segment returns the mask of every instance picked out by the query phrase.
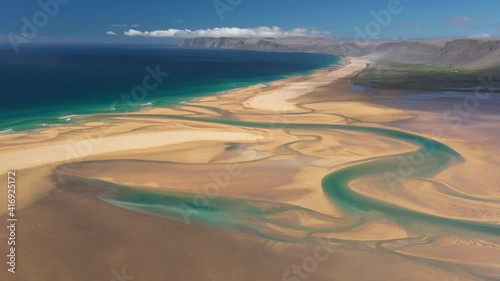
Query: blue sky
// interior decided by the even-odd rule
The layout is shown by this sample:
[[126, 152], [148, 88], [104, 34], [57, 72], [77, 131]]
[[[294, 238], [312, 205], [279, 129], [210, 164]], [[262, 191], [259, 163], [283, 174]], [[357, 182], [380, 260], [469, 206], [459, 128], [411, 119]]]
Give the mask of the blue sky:
[[[369, 35], [372, 27], [370, 38], [401, 39], [455, 37], [500, 37], [500, 0], [450, 0], [446, 1], [416, 0], [399, 0], [402, 11], [395, 13], [388, 13], [392, 16], [388, 22], [377, 21], [373, 14], [380, 12], [385, 15], [389, 12], [388, 5], [392, 0], [195, 0], [39, 0], [45, 3], [57, 3], [57, 9], [50, 15], [39, 5], [38, 0], [4, 0], [0, 18], [0, 41], [8, 41], [7, 34], [15, 34], [30, 41], [77, 42], [163, 42], [184, 37], [219, 34], [233, 36], [270, 34], [278, 36], [295, 35], [319, 35], [343, 38], [354, 38], [357, 28]], [[30, 38], [22, 31], [27, 21], [37, 28]], [[213, 28], [222, 28], [214, 32]]]

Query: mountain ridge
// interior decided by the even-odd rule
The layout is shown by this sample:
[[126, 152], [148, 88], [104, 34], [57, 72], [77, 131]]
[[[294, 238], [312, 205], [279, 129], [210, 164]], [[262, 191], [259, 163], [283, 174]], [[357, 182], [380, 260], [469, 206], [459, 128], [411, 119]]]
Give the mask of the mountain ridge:
[[378, 40], [362, 42], [334, 39], [322, 37], [296, 37], [274, 38], [234, 38], [222, 37], [218, 38], [201, 37], [181, 40], [178, 47], [189, 48], [221, 49], [248, 50], [274, 52], [294, 52], [317, 53], [357, 57], [362, 57], [377, 61], [385, 61], [458, 67], [477, 68], [475, 69], [498, 67], [500, 63], [500, 39], [454, 39], [399, 41], [386, 41]]

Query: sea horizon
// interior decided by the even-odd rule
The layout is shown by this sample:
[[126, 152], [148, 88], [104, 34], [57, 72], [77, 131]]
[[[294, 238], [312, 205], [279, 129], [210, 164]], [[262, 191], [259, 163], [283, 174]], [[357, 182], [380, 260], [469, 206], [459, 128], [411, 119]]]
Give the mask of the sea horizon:
[[[97, 114], [140, 111], [152, 107], [171, 107], [203, 96], [214, 95], [263, 83], [267, 83], [295, 76], [305, 76], [320, 70], [339, 66], [343, 58], [333, 55], [301, 53], [277, 53], [241, 50], [221, 50], [189, 49], [172, 46], [121, 44], [80, 44], [39, 43], [26, 46], [25, 51], [15, 55], [11, 50], [0, 47], [0, 80], [4, 88], [2, 97], [4, 101], [0, 115], [3, 120], [0, 130], [0, 134], [37, 130], [53, 126], [74, 123], [84, 116]], [[88, 81], [101, 80], [102, 84], [85, 85], [85, 81], [75, 81], [65, 94], [65, 87], [55, 84], [60, 80], [67, 84], [68, 76], [67, 71], [78, 73], [85, 67]], [[124, 56], [124, 61], [117, 62], [108, 59], [103, 62], [97, 60], [99, 56], [109, 55], [109, 52], [130, 51], [135, 51], [136, 56]], [[14, 90], [15, 96], [11, 93], [15, 85], [38, 74], [45, 74], [28, 88]], [[144, 88], [141, 80], [155, 71], [162, 73], [166, 77], [159, 77], [160, 81], [152, 81], [150, 90]], [[34, 103], [22, 99], [33, 98], [35, 92], [47, 97], [49, 103], [36, 97], [41, 103], [36, 104], [37, 110], [33, 108]], [[19, 71], [14, 79], [5, 75], [13, 65], [17, 66]], [[78, 56], [95, 58], [94, 64], [78, 61]], [[113, 75], [113, 68], [116, 63], [124, 66], [120, 73]], [[49, 50], [57, 50], [57, 56], [36, 51]], [[169, 63], [176, 65], [182, 63], [184, 68], [178, 71], [175, 67], [169, 67]], [[60, 53], [61, 49], [69, 52], [69, 59]], [[83, 85], [89, 87], [82, 90], [75, 87]], [[186, 67], [184, 59], [189, 59], [190, 66]], [[37, 73], [33, 73], [33, 65], [39, 68]], [[106, 83], [105, 78], [118, 79]], [[137, 61], [145, 55], [145, 62]], [[25, 57], [31, 57], [31, 62], [27, 62]], [[50, 102], [52, 98], [57, 98], [54, 104]], [[216, 72], [210, 71], [214, 67], [218, 67]], [[88, 101], [81, 96], [89, 96]], [[155, 64], [155, 59], [161, 63]], [[137, 94], [132, 92], [137, 89]], [[139, 91], [136, 87], [142, 87]]]
[[0, 235], [1, 281], [164, 281], [247, 281], [262, 280], [301, 281], [391, 281], [500, 281], [500, 143], [500, 62], [499, 1], [424, 1], [402, 0], [323, 1], [94, 1], [44, 0], [36, 1], [8, 1], [0, 32], [0, 180], [6, 189], [0, 204], [0, 220], [5, 223]]

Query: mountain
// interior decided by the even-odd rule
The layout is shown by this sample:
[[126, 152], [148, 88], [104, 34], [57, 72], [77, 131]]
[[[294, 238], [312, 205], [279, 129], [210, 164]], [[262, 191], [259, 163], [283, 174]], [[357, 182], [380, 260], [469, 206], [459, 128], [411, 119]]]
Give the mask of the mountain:
[[186, 39], [180, 42], [179, 47], [192, 48], [229, 49], [244, 50], [250, 50], [276, 52], [298, 52], [331, 54], [345, 56], [364, 57], [374, 60], [437, 65], [454, 67], [485, 68], [499, 67], [500, 63], [500, 40], [492, 39], [459, 39], [437, 40], [399, 41], [372, 41], [362, 42], [316, 37], [256, 38], [242, 39], [221, 37], [223, 38], [196, 38]]

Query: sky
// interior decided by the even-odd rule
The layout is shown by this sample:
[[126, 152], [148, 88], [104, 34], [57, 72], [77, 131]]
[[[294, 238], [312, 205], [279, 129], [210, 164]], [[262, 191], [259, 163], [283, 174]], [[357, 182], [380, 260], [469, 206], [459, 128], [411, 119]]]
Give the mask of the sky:
[[36, 42], [93, 42], [97, 43], [144, 42], [173, 42], [180, 39], [201, 36], [256, 37], [313, 36], [323, 36], [346, 39], [420, 39], [454, 37], [500, 37], [500, 0], [494, 0], [343, 0], [22, 0], [2, 0], [3, 4], [0, 14], [0, 42], [14, 41], [19, 43]]

